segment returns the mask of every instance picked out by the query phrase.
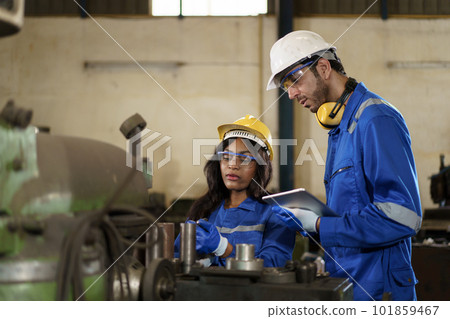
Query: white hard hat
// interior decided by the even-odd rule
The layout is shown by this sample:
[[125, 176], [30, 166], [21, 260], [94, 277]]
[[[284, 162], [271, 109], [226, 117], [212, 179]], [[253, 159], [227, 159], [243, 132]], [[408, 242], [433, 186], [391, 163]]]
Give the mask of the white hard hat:
[[[308, 59], [315, 55], [320, 55], [320, 53], [324, 53], [328, 50], [332, 50], [334, 55], [335, 48], [328, 43], [319, 35], [313, 32], [304, 30], [293, 31], [277, 41], [272, 47], [270, 53], [271, 68], [272, 74], [268, 82], [267, 90], [278, 88], [275, 77], [284, 70], [300, 62], [305, 59]], [[328, 55], [323, 58], [331, 59]]]

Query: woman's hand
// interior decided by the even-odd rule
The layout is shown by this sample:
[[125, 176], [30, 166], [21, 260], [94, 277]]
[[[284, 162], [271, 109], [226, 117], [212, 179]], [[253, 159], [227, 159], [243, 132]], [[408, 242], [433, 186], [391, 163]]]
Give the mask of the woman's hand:
[[[228, 241], [225, 237], [221, 236], [216, 227], [216, 226], [202, 219], [197, 221], [196, 234], [196, 249], [198, 253], [202, 254], [206, 254], [213, 253], [217, 256], [223, 256], [228, 246]], [[188, 223], [196, 223], [193, 221], [188, 221]]]

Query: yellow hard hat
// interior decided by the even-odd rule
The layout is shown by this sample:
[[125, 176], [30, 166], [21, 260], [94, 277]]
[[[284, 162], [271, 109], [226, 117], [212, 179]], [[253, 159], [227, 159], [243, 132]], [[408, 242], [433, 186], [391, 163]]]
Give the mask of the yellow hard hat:
[[223, 140], [230, 138], [237, 138], [237, 137], [249, 139], [254, 141], [264, 148], [268, 154], [271, 161], [273, 158], [272, 137], [269, 128], [262, 122], [253, 116], [248, 114], [246, 116], [241, 118], [230, 124], [223, 124], [218, 127], [218, 131], [220, 139]]

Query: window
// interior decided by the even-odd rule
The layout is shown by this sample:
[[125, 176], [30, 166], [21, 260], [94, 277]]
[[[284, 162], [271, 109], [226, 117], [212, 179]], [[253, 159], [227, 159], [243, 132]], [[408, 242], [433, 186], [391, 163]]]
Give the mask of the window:
[[[180, 15], [187, 16], [252, 16], [267, 13], [267, 0], [152, 0], [152, 16], [176, 16]], [[180, 8], [180, 2], [182, 7]]]

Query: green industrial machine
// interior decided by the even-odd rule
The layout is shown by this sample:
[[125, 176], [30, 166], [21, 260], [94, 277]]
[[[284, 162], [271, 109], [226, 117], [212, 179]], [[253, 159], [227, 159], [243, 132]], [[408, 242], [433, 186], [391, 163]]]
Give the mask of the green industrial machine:
[[133, 290], [132, 280], [140, 280], [144, 266], [136, 258], [136, 247], [142, 249], [144, 244], [136, 243], [132, 251], [128, 247], [156, 220], [145, 209], [148, 205], [148, 189], [151, 185], [151, 177], [126, 165], [126, 152], [118, 147], [89, 139], [51, 135], [46, 133], [39, 133], [35, 127], [29, 125], [32, 115], [31, 111], [17, 108], [11, 100], [0, 113], [0, 300], [115, 300], [119, 299], [136, 300], [139, 292]]
[[[39, 132], [36, 127], [30, 126], [32, 111], [16, 107], [11, 100], [0, 112], [0, 300], [137, 300], [142, 298], [142, 276], [146, 277], [151, 286], [159, 283], [152, 279], [159, 268], [152, 267], [149, 272], [146, 267], [150, 262], [149, 256], [160, 247], [161, 235], [154, 226], [156, 212], [149, 207], [148, 193], [152, 180], [146, 169], [147, 162], [139, 157], [138, 165], [132, 147], [127, 152], [117, 147], [90, 139], [51, 135]], [[6, 37], [19, 33], [23, 25], [25, 0], [11, 0], [0, 3], [0, 37]], [[136, 136], [147, 124], [137, 113], [122, 124], [121, 130], [125, 137], [139, 143]], [[146, 234], [148, 230], [152, 231], [152, 236]], [[130, 166], [130, 156], [134, 164]]]

